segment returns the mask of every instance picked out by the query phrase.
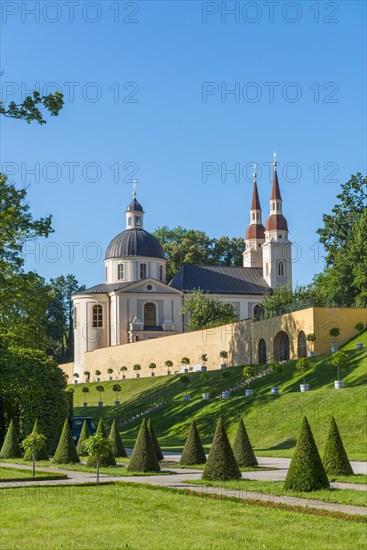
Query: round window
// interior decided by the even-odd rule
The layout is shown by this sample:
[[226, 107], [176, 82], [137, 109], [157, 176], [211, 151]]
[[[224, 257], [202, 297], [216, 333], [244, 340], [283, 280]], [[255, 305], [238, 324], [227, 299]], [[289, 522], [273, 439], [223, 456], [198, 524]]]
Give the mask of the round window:
[[146, 289], [148, 292], [152, 292], [154, 289], [153, 285], [149, 284], [147, 286], [146, 284]]

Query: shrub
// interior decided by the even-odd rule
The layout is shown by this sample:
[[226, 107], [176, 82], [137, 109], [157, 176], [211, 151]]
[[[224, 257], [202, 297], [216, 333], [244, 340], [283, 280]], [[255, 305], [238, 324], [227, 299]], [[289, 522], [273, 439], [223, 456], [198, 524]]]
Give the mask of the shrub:
[[53, 460], [54, 464], [60, 464], [79, 463], [80, 461], [75, 445], [72, 434], [68, 418], [67, 420], [66, 418], [63, 428], [59, 442]]
[[255, 369], [253, 366], [249, 365], [244, 367], [242, 372], [244, 377], [248, 384], [249, 386], [250, 382], [250, 379], [254, 377], [255, 375]]
[[257, 461], [254, 453], [242, 418], [240, 419], [234, 443], [233, 448], [234, 455], [238, 465], [241, 467], [248, 467], [257, 466]]
[[283, 367], [282, 363], [278, 361], [273, 361], [268, 364], [268, 367], [271, 371], [273, 375], [273, 382], [275, 386], [276, 380], [276, 375], [282, 373]]
[[154, 363], [150, 363], [148, 368], [152, 370], [156, 369], [157, 365]]
[[200, 437], [196, 424], [195, 420], [192, 420], [188, 434], [180, 460], [180, 464], [185, 465], [206, 464], [206, 457]]
[[165, 362], [165, 366], [169, 369], [171, 369], [173, 366], [173, 362], [170, 360], [166, 360]]
[[96, 386], [96, 389], [99, 393], [99, 401], [102, 402], [102, 394], [104, 391], [104, 386], [100, 385]]
[[84, 447], [89, 456], [95, 457], [95, 463], [97, 470], [97, 476], [96, 483], [99, 487], [99, 469], [103, 462], [103, 458], [107, 457], [112, 450], [111, 447], [111, 441], [108, 439], [96, 433], [84, 442]]
[[79, 456], [86, 456], [87, 454], [86, 449], [85, 451], [84, 445], [85, 441], [90, 437], [90, 434], [87, 422], [88, 421], [84, 420], [81, 432], [76, 447], [77, 452]]
[[187, 357], [183, 357], [181, 360], [181, 364], [184, 365], [190, 365], [190, 359]]
[[[36, 460], [49, 460], [49, 458], [47, 450], [46, 445], [43, 445], [41, 449], [36, 453]], [[24, 455], [23, 459], [26, 461], [31, 461], [32, 459], [32, 454], [31, 449], [27, 448]], [[32, 430], [31, 434], [36, 435], [40, 434], [38, 427], [38, 419], [36, 419]]]
[[305, 384], [305, 374], [310, 367], [310, 364], [308, 358], [304, 357], [303, 358], [299, 358], [296, 363], [296, 369], [302, 374], [303, 378], [303, 384]]
[[[86, 386], [85, 385], [82, 389], [82, 392], [86, 394], [89, 393], [89, 388]], [[85, 398], [86, 400], [86, 395]]]
[[112, 424], [109, 436], [109, 438], [111, 442], [111, 446], [114, 457], [127, 457], [127, 454], [124, 446], [119, 432], [117, 428], [116, 421], [115, 419]]
[[4, 459], [13, 458], [21, 458], [23, 454], [20, 446], [16, 429], [13, 420], [11, 420], [0, 452], [0, 458]]
[[160, 467], [152, 442], [146, 420], [143, 419], [136, 442], [135, 443], [128, 467], [128, 471], [145, 472], [160, 472]]
[[116, 393], [116, 399], [118, 402], [118, 398], [120, 391], [121, 393], [121, 385], [119, 384], [115, 384], [112, 386], [112, 390]]
[[213, 441], [209, 452], [208, 459], [203, 472], [202, 479], [209, 480], [236, 480], [241, 478], [241, 473], [235, 458], [224, 426], [221, 417], [217, 424]]
[[148, 422], [148, 428], [153, 446], [157, 457], [158, 461], [160, 461], [164, 459], [163, 453], [162, 452], [157, 438], [155, 433], [151, 419], [149, 419]]
[[[65, 392], [67, 397], [68, 411], [68, 417], [69, 419], [73, 417], [74, 415], [74, 389], [69, 387], [65, 389]], [[62, 424], [60, 424], [58, 432], [58, 436], [60, 436], [61, 431], [62, 427]]]
[[[100, 466], [116, 466], [116, 461], [111, 448], [109, 453], [101, 457]], [[103, 438], [107, 439], [107, 435], [102, 417], [100, 419], [97, 427], [96, 434]], [[87, 466], [93, 467], [97, 465], [97, 456], [93, 455], [89, 455], [86, 462]]]
[[340, 369], [342, 369], [346, 367], [347, 363], [347, 356], [345, 352], [343, 351], [337, 351], [332, 355], [331, 362], [333, 366], [337, 368], [338, 373], [338, 377], [337, 380], [340, 380]]
[[359, 337], [360, 336], [365, 327], [364, 323], [362, 322], [357, 322], [355, 326], [354, 325], [354, 329], [358, 332]]
[[347, 456], [336, 422], [334, 417], [332, 417], [324, 451], [323, 459], [323, 463], [326, 473], [330, 475], [353, 475], [353, 471]]
[[329, 482], [317, 448], [306, 416], [303, 419], [301, 428], [297, 440], [296, 448], [284, 483], [284, 489], [291, 489], [297, 491], [309, 491], [318, 490], [324, 488], [329, 488]]

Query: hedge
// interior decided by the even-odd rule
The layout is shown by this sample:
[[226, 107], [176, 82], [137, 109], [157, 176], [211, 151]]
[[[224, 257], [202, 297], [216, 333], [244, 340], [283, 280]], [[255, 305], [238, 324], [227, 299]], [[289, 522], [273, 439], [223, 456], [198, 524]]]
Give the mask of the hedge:
[[202, 479], [209, 480], [236, 480], [241, 478], [241, 473], [229, 441], [228, 436], [221, 418], [219, 418], [216, 428], [214, 438], [209, 452], [208, 459], [203, 472]]
[[188, 434], [180, 460], [180, 464], [187, 465], [206, 464], [206, 457], [200, 437], [196, 424], [195, 420], [192, 420]]

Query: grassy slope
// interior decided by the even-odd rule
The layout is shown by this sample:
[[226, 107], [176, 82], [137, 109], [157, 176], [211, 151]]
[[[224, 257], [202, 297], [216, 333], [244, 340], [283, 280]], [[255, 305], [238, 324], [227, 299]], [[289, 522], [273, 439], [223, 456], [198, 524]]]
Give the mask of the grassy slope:
[[[190, 374], [190, 385], [188, 390], [192, 397], [189, 403], [182, 401], [185, 390], [178, 376], [149, 378], [122, 381], [123, 392], [120, 396], [121, 407], [89, 407], [85, 409], [76, 407], [75, 414], [92, 416], [97, 419], [102, 415], [109, 424], [115, 416], [121, 420], [155, 401], [168, 400], [166, 405], [150, 414], [162, 446], [167, 449], [181, 450], [192, 418], [196, 418], [202, 439], [207, 448], [210, 444], [217, 418], [222, 415], [228, 428], [230, 437], [234, 438], [238, 416], [243, 415], [253, 445], [258, 455], [291, 457], [302, 416], [307, 415], [320, 450], [322, 452], [331, 415], [335, 415], [349, 458], [356, 460], [366, 460], [366, 411], [367, 332], [357, 338], [346, 346], [349, 362], [348, 367], [343, 375], [346, 386], [343, 390], [335, 391], [333, 385], [337, 371], [330, 365], [330, 355], [317, 357], [311, 360], [311, 368], [305, 379], [310, 385], [310, 392], [300, 394], [299, 387], [302, 378], [295, 369], [295, 361], [287, 364], [277, 382], [281, 391], [281, 396], [270, 396], [272, 378], [269, 374], [253, 383], [255, 394], [254, 398], [246, 398], [242, 389], [226, 400], [201, 401], [201, 394], [203, 389], [199, 374]], [[124, 442], [128, 445], [133, 445], [140, 422], [138, 420], [123, 429]], [[230, 368], [231, 378], [223, 382], [223, 388], [229, 387], [242, 379], [242, 367]], [[211, 396], [220, 391], [220, 371], [210, 372]], [[114, 382], [105, 383], [104, 402], [111, 403], [115, 400], [111, 387]], [[74, 385], [76, 405], [84, 400], [80, 385]], [[364, 350], [354, 350], [357, 339], [364, 341]], [[96, 393], [95, 384], [90, 384], [91, 394]]]
[[230, 541], [230, 548], [277, 549], [306, 548], [305, 537], [307, 533], [307, 549], [333, 549], [362, 548], [365, 542], [365, 524], [344, 520], [273, 509], [226, 500], [214, 500], [152, 488], [124, 484], [115, 486], [89, 487], [45, 487], [41, 498], [36, 499], [32, 490], [5, 489], [1, 491], [3, 502], [0, 536], [3, 548], [12, 549], [26, 547], [30, 549], [44, 548], [53, 549], [66, 548], [85, 549], [144, 548], [157, 549], [168, 548], [181, 550], [199, 548], [222, 549], [224, 541]]

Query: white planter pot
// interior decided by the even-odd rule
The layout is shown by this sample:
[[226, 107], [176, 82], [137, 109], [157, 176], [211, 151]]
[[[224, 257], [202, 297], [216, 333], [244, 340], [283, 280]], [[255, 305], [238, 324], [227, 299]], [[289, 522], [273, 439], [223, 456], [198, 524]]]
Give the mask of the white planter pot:
[[190, 401], [191, 396], [189, 395], [191, 394], [185, 394], [184, 397], [184, 401]]
[[250, 389], [246, 389], [245, 392], [245, 396], [250, 397], [248, 396], [253, 396], [253, 394], [254, 390], [249, 388]]
[[300, 384], [300, 390], [301, 392], [305, 392], [309, 390], [309, 384]]
[[101, 407], [103, 407], [103, 402], [98, 402], [98, 406]]
[[279, 388], [275, 386], [274, 386], [272, 387], [271, 388], [271, 394], [275, 395], [279, 394]]
[[207, 371], [207, 367], [203, 365], [201, 367], [201, 372], [206, 372]]
[[183, 373], [188, 373], [189, 372], [189, 368], [188, 367], [184, 367], [183, 369]]
[[78, 380], [76, 379], [74, 379], [74, 384], [77, 384], [78, 382]]
[[116, 406], [120, 405], [120, 401], [116, 400], [115, 402], [115, 406]]
[[168, 369], [166, 372], [166, 375], [170, 375], [171, 373]]
[[331, 352], [334, 353], [338, 351], [338, 348], [334, 346], [332, 347], [331, 348]]
[[221, 364], [220, 366], [220, 370], [223, 370], [227, 368], [227, 365], [225, 364]]
[[356, 349], [362, 349], [363, 347], [363, 343], [361, 342], [357, 342], [356, 345]]
[[96, 379], [96, 382], [100, 382], [100, 378], [98, 376]]
[[223, 391], [221, 395], [223, 399], [224, 398], [229, 398], [230, 396], [230, 391]]
[[87, 407], [88, 405], [88, 403], [87, 402], [83, 402], [83, 407]]
[[207, 393], [203, 393], [202, 395], [202, 399], [204, 400], [208, 400], [209, 398], [209, 394]]
[[126, 379], [126, 375], [122, 375], [121, 379], [124, 380]]
[[153, 372], [151, 372], [151, 376], [154, 377], [155, 375], [155, 373]]
[[343, 381], [341, 380], [337, 380], [339, 381], [334, 381], [334, 386], [336, 390], [341, 389], [343, 389], [344, 385]]
[[136, 373], [136, 378], [140, 378], [140, 374], [138, 373]]
[[113, 379], [113, 377], [111, 376], [109, 376], [109, 381], [112, 381]]
[[315, 352], [314, 351], [310, 351], [308, 354], [309, 357], [314, 357], [315, 356]]

